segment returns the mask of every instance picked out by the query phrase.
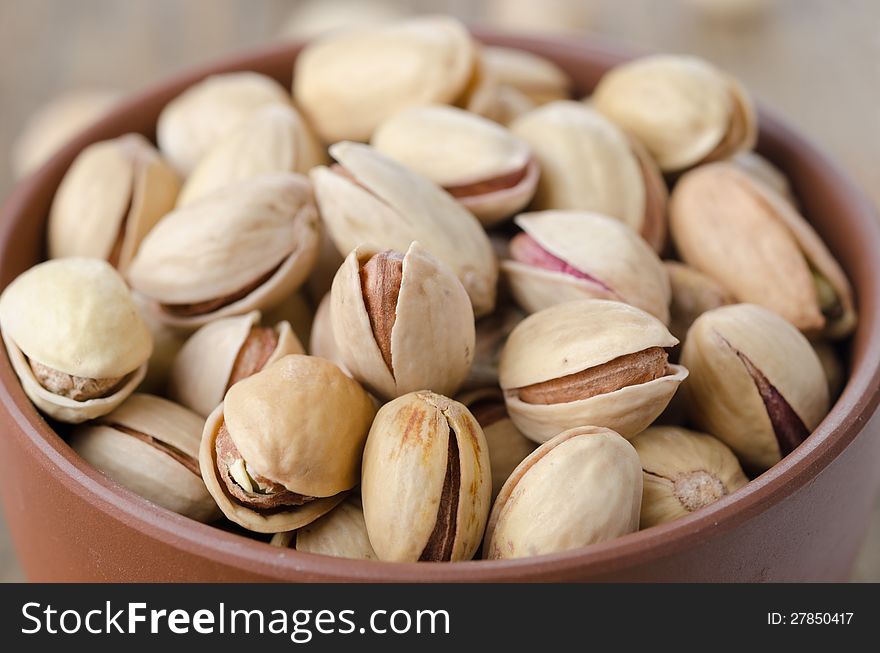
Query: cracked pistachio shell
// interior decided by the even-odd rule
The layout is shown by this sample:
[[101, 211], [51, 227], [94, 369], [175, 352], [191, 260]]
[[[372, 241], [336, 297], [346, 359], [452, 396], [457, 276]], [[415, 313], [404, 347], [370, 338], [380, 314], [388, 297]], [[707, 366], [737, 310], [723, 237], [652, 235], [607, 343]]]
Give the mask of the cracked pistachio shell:
[[690, 376], [684, 387], [690, 417], [696, 426], [715, 435], [733, 450], [747, 469], [763, 471], [776, 463], [817, 427], [829, 409], [828, 387], [820, 361], [805, 337], [784, 319], [771, 311], [755, 305], [738, 304], [707, 311], [692, 325], [682, 351], [682, 363], [690, 370]]
[[513, 259], [503, 261], [501, 265], [517, 303], [530, 313], [567, 301], [586, 298], [610, 299], [631, 304], [652, 314], [665, 324], [669, 322], [670, 286], [668, 276], [660, 259], [647, 243], [627, 225], [603, 215], [582, 211], [543, 211], [518, 215], [514, 222], [548, 255], [545, 266], [517, 260], [515, 250]]
[[537, 106], [558, 100], [568, 99], [573, 84], [569, 77], [552, 61], [527, 51], [512, 48], [490, 46], [482, 48], [482, 61], [495, 77], [499, 84], [516, 90]]
[[165, 106], [159, 117], [157, 127], [157, 139], [159, 147], [165, 157], [182, 176], [187, 176], [194, 170], [197, 164], [216, 142], [236, 127], [257, 109], [268, 104], [290, 105], [291, 98], [285, 89], [274, 80], [264, 75], [252, 72], [236, 72], [210, 76], [188, 88]]
[[[189, 337], [176, 357], [171, 370], [168, 393], [170, 398], [204, 417], [208, 416], [222, 400], [233, 380], [234, 372], [249, 336], [254, 329], [262, 329], [260, 311], [253, 311], [245, 315], [219, 319], [203, 326]], [[305, 354], [302, 346], [292, 331], [290, 324], [285, 321], [270, 327], [274, 334], [275, 346], [258, 357], [256, 372], [288, 354]], [[247, 365], [247, 360], [240, 363]]]
[[389, 116], [406, 107], [431, 103], [452, 104], [462, 95], [473, 76], [476, 63], [476, 50], [470, 35], [462, 24], [454, 18], [442, 16], [422, 16], [377, 27], [367, 27], [330, 34], [307, 45], [296, 59], [293, 87], [294, 99], [322, 139], [329, 143], [341, 140], [368, 140], [376, 126]]
[[[474, 355], [474, 319], [467, 293], [450, 269], [414, 241], [402, 259], [402, 276], [396, 301], [393, 307], [384, 303], [383, 297], [365, 298], [362, 268], [376, 251], [359, 247], [349, 254], [336, 276], [331, 292], [331, 322], [340, 357], [353, 376], [377, 396], [390, 399], [421, 389], [430, 389], [439, 393], [452, 394], [461, 386], [469, 371]], [[378, 304], [376, 311], [391, 310], [395, 313], [389, 339], [391, 366], [387, 365], [372, 323], [375, 316], [368, 311], [368, 304]]]
[[739, 83], [707, 62], [694, 57], [674, 55], [659, 55], [642, 58], [616, 67], [603, 76], [592, 95], [591, 102], [601, 112], [644, 145], [664, 172], [678, 171], [710, 160], [722, 159], [754, 146], [757, 136], [757, 119], [749, 96]]
[[350, 372], [344, 365], [340, 351], [333, 333], [331, 316], [332, 308], [331, 296], [329, 291], [321, 301], [315, 315], [310, 336], [310, 345], [309, 354], [320, 357], [335, 363], [346, 375], [351, 376]]
[[670, 203], [670, 215], [673, 239], [683, 260], [712, 278], [730, 291], [740, 301], [758, 304], [775, 311], [811, 337], [821, 335], [837, 339], [845, 337], [853, 331], [857, 320], [853, 303], [852, 291], [846, 276], [823, 242], [802, 216], [788, 202], [769, 187], [753, 179], [730, 163], [715, 163], [698, 168], [684, 175], [677, 184]]
[[360, 500], [350, 495], [335, 508], [324, 516], [294, 532], [279, 533], [274, 536], [271, 542], [273, 546], [287, 547], [310, 553], [350, 559], [374, 560], [378, 558], [370, 543]]
[[144, 498], [172, 511], [203, 522], [208, 522], [220, 517], [220, 512], [199, 474], [198, 453], [204, 419], [181, 406], [156, 396], [135, 393], [112, 412], [92, 422], [76, 427], [71, 434], [70, 445], [83, 458], [108, 477]]
[[651, 162], [641, 160], [627, 136], [615, 125], [591, 107], [576, 101], [557, 101], [540, 107], [518, 118], [510, 126], [511, 132], [529, 144], [541, 168], [541, 176], [532, 206], [536, 209], [567, 209], [597, 212], [619, 219], [639, 233], [657, 250], [662, 249], [666, 228], [662, 205], [665, 201], [662, 180], [657, 182], [658, 173]]
[[640, 522], [641, 529], [683, 517], [746, 485], [748, 481], [734, 453], [721, 441], [710, 435], [678, 427], [658, 426], [648, 428], [630, 441], [638, 453], [643, 471], [643, 491]]
[[402, 166], [368, 146], [349, 142], [340, 142], [330, 147], [330, 152], [344, 170], [319, 166], [310, 173], [321, 215], [338, 250], [346, 255], [360, 245], [366, 244], [378, 249], [389, 249], [405, 253], [413, 241], [419, 241], [430, 254], [450, 267], [468, 292], [476, 316], [488, 315], [494, 307], [498, 270], [498, 264], [488, 237], [476, 218], [437, 185]]
[[[271, 308], [287, 298], [306, 278], [316, 258], [319, 239], [319, 221], [308, 178], [294, 173], [277, 173], [248, 180], [214, 193], [167, 215], [145, 238], [128, 273], [132, 286], [154, 302], [156, 312], [164, 322], [176, 327], [193, 329], [219, 317], [242, 314], [254, 309]], [[173, 309], [229, 298], [227, 302], [200, 312], [179, 313]]]
[[[490, 508], [491, 481], [488, 448], [481, 428], [469, 411], [458, 402], [427, 391], [409, 393], [392, 401], [380, 409], [370, 431], [364, 452], [361, 493], [367, 530], [374, 549], [381, 560], [407, 562], [429, 559], [458, 561], [471, 559], [479, 547]], [[451, 466], [450, 452], [459, 463]]]
[[65, 175], [53, 200], [47, 229], [49, 258], [78, 256], [105, 259], [124, 273], [143, 238], [158, 221], [163, 216], [173, 208], [179, 187], [176, 175], [147, 140], [139, 134], [128, 134], [115, 139], [91, 144], [79, 154]]
[[269, 104], [255, 110], [236, 127], [218, 139], [203, 156], [185, 182], [177, 201], [177, 207], [185, 206], [202, 197], [232, 184], [266, 174], [277, 172], [290, 172], [307, 173], [312, 167], [327, 162], [325, 153], [295, 108], [287, 104]]
[[[108, 263], [97, 259], [63, 258], [38, 264], [20, 275], [0, 294], [0, 328], [9, 357], [25, 392], [38, 408], [60, 421], [78, 423], [110, 412], [131, 394], [144, 377], [153, 345], [151, 336], [122, 278]], [[39, 383], [29, 364], [29, 359], [64, 374], [91, 379], [106, 379], [128, 377], [122, 386], [108, 396], [80, 401], [52, 393]]]
[[664, 261], [663, 263], [669, 278], [671, 290], [670, 316], [669, 327], [672, 334], [681, 341], [684, 341], [688, 330], [693, 322], [706, 311], [736, 302], [733, 296], [725, 289], [711, 278], [686, 264], [675, 261]]
[[[344, 499], [345, 493], [357, 483], [364, 443], [375, 413], [372, 400], [359, 384], [342, 373], [337, 366], [321, 358], [299, 355], [288, 355], [232, 386], [223, 401], [208, 418], [203, 433], [199, 458], [202, 475], [210, 492], [229, 519], [252, 531], [270, 533], [293, 530], [313, 521], [330, 510]], [[290, 490], [316, 499], [302, 505], [268, 515], [257, 512], [232, 499], [218, 477], [215, 449], [216, 436], [224, 422], [233, 442], [250, 469]]]
[[495, 122], [455, 107], [434, 105], [408, 108], [384, 121], [374, 132], [371, 143], [374, 148], [445, 189], [487, 226], [497, 223], [522, 209], [531, 199], [538, 182], [539, 170], [526, 143]]
[[596, 299], [584, 299], [559, 304], [530, 315], [512, 331], [502, 353], [499, 370], [499, 380], [511, 418], [523, 434], [539, 443], [546, 441], [564, 430], [587, 424], [610, 428], [627, 438], [632, 437], [652, 423], [662, 412], [689, 372], [680, 365], [667, 365], [663, 376], [584, 398], [556, 403], [529, 403], [520, 399], [520, 389], [534, 384], [561, 379], [623, 357], [653, 348], [670, 348], [679, 343], [661, 322], [644, 311], [623, 303]]
[[580, 426], [561, 433], [539, 447], [522, 462], [504, 484], [493, 506], [486, 531], [484, 557], [490, 559], [527, 557], [570, 550], [613, 539], [637, 530], [642, 496], [642, 471], [637, 454], [631, 444], [611, 429], [591, 426]]

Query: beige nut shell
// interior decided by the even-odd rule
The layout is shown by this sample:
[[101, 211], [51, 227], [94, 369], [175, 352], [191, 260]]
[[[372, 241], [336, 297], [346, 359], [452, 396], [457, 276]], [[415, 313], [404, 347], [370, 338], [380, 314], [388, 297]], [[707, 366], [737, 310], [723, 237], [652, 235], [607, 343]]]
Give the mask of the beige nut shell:
[[366, 525], [373, 548], [381, 560], [414, 562], [418, 560], [430, 538], [436, 522], [447, 465], [449, 436], [456, 438], [460, 464], [460, 491], [451, 561], [469, 560], [479, 547], [489, 510], [491, 487], [489, 456], [485, 438], [479, 425], [467, 409], [458, 402], [430, 392], [415, 392], [395, 399], [381, 408], [371, 428], [364, 454], [361, 491]]
[[201, 478], [165, 452], [117, 428], [121, 426], [147, 435], [197, 461], [204, 419], [181, 406], [156, 396], [136, 393], [132, 395], [118, 408], [96, 421], [76, 428], [71, 434], [70, 445], [77, 453], [107, 476], [146, 499], [173, 511], [199, 521], [208, 522], [220, 517], [220, 512]]
[[529, 312], [535, 312], [562, 302], [591, 297], [625, 302], [649, 312], [665, 324], [669, 322], [670, 282], [662, 263], [650, 246], [626, 224], [603, 215], [582, 211], [543, 211], [519, 215], [514, 221], [545, 250], [578, 270], [599, 281], [601, 285], [567, 274], [544, 269], [512, 260], [503, 261], [501, 267], [505, 274], [517, 303]]
[[780, 460], [780, 449], [768, 413], [753, 379], [736, 352], [746, 356], [788, 403], [809, 431], [813, 430], [826, 415], [829, 403], [826, 379], [818, 357], [804, 336], [783, 318], [765, 308], [747, 304], [737, 304], [708, 311], [693, 323], [682, 351], [682, 362], [691, 372], [684, 389], [690, 416], [698, 427], [718, 437], [734, 451], [746, 467], [758, 470], [767, 469]]
[[[169, 381], [168, 396], [203, 417], [207, 417], [221, 402], [227, 390], [235, 361], [252, 328], [261, 325], [260, 311], [253, 311], [245, 315], [219, 319], [202, 327], [189, 337], [176, 357], [172, 366]], [[288, 354], [305, 354], [304, 350], [288, 322], [284, 321], [273, 326], [279, 341], [264, 367]]]
[[476, 218], [447, 193], [425, 178], [412, 172], [366, 145], [341, 141], [330, 147], [330, 152], [351, 177], [337, 173], [333, 169], [319, 166], [310, 173], [321, 215], [337, 248], [346, 255], [360, 245], [405, 252], [413, 241], [419, 241], [428, 252], [451, 268], [464, 286], [470, 296], [475, 316], [487, 315], [494, 307], [498, 269], [498, 264], [488, 237]]
[[488, 559], [527, 557], [569, 550], [612, 539], [637, 530], [642, 493], [642, 471], [637, 453], [629, 442], [610, 429], [590, 426], [582, 426], [561, 433], [538, 448], [519, 465], [504, 485], [496, 500], [486, 529], [484, 557]]
[[482, 62], [501, 86], [514, 89], [535, 105], [568, 98], [573, 85], [569, 77], [552, 61], [524, 50], [495, 46], [482, 47]]
[[564, 430], [587, 424], [607, 427], [627, 438], [632, 437], [651, 424], [667, 405], [688, 371], [680, 365], [669, 365], [668, 374], [654, 380], [585, 399], [555, 404], [530, 404], [519, 399], [516, 390], [525, 386], [563, 377], [651, 347], [671, 348], [678, 342], [659, 320], [639, 309], [619, 302], [595, 299], [584, 299], [559, 304], [529, 316], [513, 330], [502, 353], [499, 369], [499, 380], [511, 418], [523, 434], [539, 443], [546, 441]]
[[403, 257], [403, 274], [396, 307], [396, 316], [391, 333], [391, 350], [392, 370], [388, 369], [374, 335], [363, 297], [360, 268], [375, 252], [368, 248], [356, 248], [347, 258], [336, 275], [331, 292], [331, 322], [340, 357], [346, 368], [374, 394], [390, 399], [423, 388], [447, 395], [456, 392], [467, 376], [474, 357], [475, 335], [473, 314], [467, 293], [450, 269], [414, 241]]
[[279, 533], [272, 537], [271, 545], [287, 547], [292, 545], [298, 551], [349, 559], [374, 560], [378, 558], [369, 541], [361, 503], [357, 497], [350, 496], [324, 516], [292, 533]]
[[309, 353], [314, 356], [318, 356], [334, 363], [345, 373], [350, 376], [352, 375], [345, 366], [342, 360], [339, 347], [336, 342], [333, 332], [331, 315], [332, 309], [331, 295], [328, 291], [321, 301], [316, 311], [311, 330], [309, 342]]
[[176, 175], [147, 140], [139, 134], [128, 134], [115, 139], [92, 144], [79, 154], [64, 177], [54, 197], [47, 228], [49, 258], [77, 256], [110, 259], [119, 236], [123, 239], [115, 264], [122, 272], [126, 269], [145, 234], [173, 207], [180, 186]]
[[463, 25], [454, 18], [443, 16], [421, 16], [388, 25], [356, 29], [328, 35], [308, 45], [297, 57], [294, 74], [293, 91], [295, 100], [323, 140], [329, 143], [345, 139], [367, 141], [376, 126], [398, 110], [413, 105], [437, 103], [452, 104], [464, 91], [474, 72], [476, 53], [471, 37]]

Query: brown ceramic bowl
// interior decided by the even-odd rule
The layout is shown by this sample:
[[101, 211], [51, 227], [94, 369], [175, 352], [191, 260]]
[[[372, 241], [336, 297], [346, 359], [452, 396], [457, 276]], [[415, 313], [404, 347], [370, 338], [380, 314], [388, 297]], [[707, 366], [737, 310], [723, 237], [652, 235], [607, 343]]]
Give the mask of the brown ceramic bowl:
[[[5, 356], [0, 361], [0, 480], [6, 517], [28, 578], [39, 581], [190, 581], [201, 580], [482, 581], [663, 580], [674, 581], [845, 580], [858, 548], [880, 483], [880, 422], [871, 419], [880, 397], [880, 226], [864, 198], [823, 155], [781, 123], [762, 113], [760, 150], [787, 172], [807, 215], [844, 267], [856, 290], [861, 320], [851, 346], [851, 376], [843, 394], [822, 424], [794, 453], [740, 491], [684, 519], [587, 548], [539, 558], [488, 562], [398, 564], [350, 561], [278, 549], [186, 519], [147, 502], [110, 481], [79, 459], [27, 400]], [[289, 87], [296, 46], [287, 45], [229, 60], [175, 78], [134, 97], [74, 141], [14, 191], [0, 218], [0, 286], [5, 287], [14, 277], [43, 258], [44, 229], [52, 195], [75, 155], [89, 143], [134, 131], [152, 137], [159, 110], [178, 93], [207, 74], [237, 70], [260, 70]], [[605, 69], [625, 58], [609, 49], [585, 42], [517, 38], [482, 31], [479, 36], [488, 43], [521, 47], [553, 59], [569, 73], [583, 91], [591, 89]]]

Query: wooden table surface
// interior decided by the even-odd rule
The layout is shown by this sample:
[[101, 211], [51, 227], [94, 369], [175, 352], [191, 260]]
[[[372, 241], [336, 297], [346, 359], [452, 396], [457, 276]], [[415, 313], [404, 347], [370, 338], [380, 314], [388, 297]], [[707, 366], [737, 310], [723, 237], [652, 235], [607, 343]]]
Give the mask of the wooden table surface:
[[[880, 3], [875, 0], [764, 0], [769, 8], [755, 20], [739, 22], [708, 20], [693, 10], [694, 0], [580, 0], [571, 7], [563, 0], [489, 0], [487, 5], [466, 0], [390, 2], [403, 11], [453, 12], [470, 20], [490, 20], [535, 27], [535, 5], [541, 6], [540, 23], [551, 22], [554, 12], [567, 12], [566, 26], [585, 30], [581, 38], [590, 38], [590, 31], [645, 50], [695, 53], [715, 62], [743, 80], [762, 104], [777, 111], [834, 157], [880, 207]], [[0, 198], [5, 197], [13, 185], [9, 162], [11, 144], [32, 111], [61, 92], [82, 87], [112, 88], [125, 92], [139, 89], [173, 72], [226, 54], [276, 40], [291, 12], [302, 11], [302, 3], [289, 0], [0, 0]], [[852, 578], [880, 582], [880, 501]], [[22, 580], [7, 533], [0, 521], [0, 581]]]

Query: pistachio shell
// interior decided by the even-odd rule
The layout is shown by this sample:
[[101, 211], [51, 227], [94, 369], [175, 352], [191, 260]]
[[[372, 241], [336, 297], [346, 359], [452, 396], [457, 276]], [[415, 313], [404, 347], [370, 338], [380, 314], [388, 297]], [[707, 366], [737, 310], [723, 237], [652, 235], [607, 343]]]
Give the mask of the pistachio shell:
[[325, 143], [348, 139], [367, 141], [378, 124], [402, 108], [421, 104], [452, 103], [462, 94], [472, 77], [475, 64], [475, 49], [467, 30], [454, 18], [442, 16], [424, 16], [377, 27], [365, 27], [327, 36], [308, 45], [297, 57], [294, 75], [294, 98]]
[[[691, 419], [698, 427], [717, 436], [734, 451], [747, 468], [760, 471], [770, 467], [797, 445], [789, 434], [796, 426], [801, 440], [820, 423], [828, 409], [828, 389], [820, 361], [807, 340], [790, 324], [776, 313], [755, 305], [739, 304], [707, 311], [693, 323], [683, 348], [682, 362], [691, 372], [684, 389]], [[761, 392], [759, 374], [770, 388]]]
[[642, 492], [642, 475], [638, 455], [626, 440], [607, 428], [581, 426], [561, 433], [538, 448], [521, 463], [505, 483], [494, 504], [486, 531], [484, 558], [493, 559], [533, 556], [569, 550], [612, 539], [637, 530]]
[[374, 394], [389, 399], [420, 389], [429, 389], [448, 394], [455, 392], [466, 378], [473, 359], [474, 345], [474, 319], [467, 293], [450, 269], [414, 242], [403, 257], [403, 275], [394, 309], [395, 315], [390, 335], [391, 368], [386, 364], [371, 323], [362, 288], [362, 267], [376, 251], [359, 247], [348, 256], [336, 276], [331, 293], [331, 322], [340, 357], [348, 370]]
[[726, 445], [713, 436], [681, 428], [664, 426], [648, 428], [630, 441], [638, 453], [643, 471], [643, 492], [640, 523], [642, 529], [679, 518], [708, 505], [747, 484], [748, 480], [734, 454]]
[[482, 58], [485, 66], [490, 70], [501, 85], [509, 87], [522, 94], [536, 105], [569, 98], [573, 84], [564, 71], [551, 61], [527, 51], [518, 49], [494, 46], [482, 48]]
[[469, 112], [454, 107], [434, 105], [406, 109], [392, 116], [376, 128], [371, 141], [374, 148], [447, 190], [485, 225], [492, 225], [517, 212], [529, 202], [537, 185], [539, 172], [527, 144], [496, 123]]
[[526, 313], [510, 302], [497, 307], [495, 312], [478, 320], [475, 325], [475, 349], [474, 360], [464, 386], [468, 389], [476, 389], [498, 384], [498, 367], [503, 346], [513, 328], [526, 317]]
[[302, 291], [297, 291], [273, 307], [262, 312], [264, 324], [275, 324], [285, 321], [289, 322], [293, 333], [299, 341], [303, 348], [308, 348], [310, 335], [315, 314], [313, 307]]
[[670, 286], [668, 276], [660, 260], [648, 244], [626, 225], [612, 218], [583, 211], [543, 211], [519, 215], [514, 221], [540, 248], [582, 276], [517, 260], [515, 251], [513, 260], [503, 261], [502, 267], [517, 303], [530, 313], [567, 301], [586, 298], [611, 299], [628, 303], [649, 312], [665, 324], [669, 321]]
[[370, 543], [360, 501], [355, 497], [350, 496], [335, 508], [324, 516], [292, 533], [280, 533], [275, 535], [271, 543], [276, 546], [290, 547], [300, 551], [317, 554], [350, 559], [378, 559]]
[[756, 139], [756, 120], [750, 98], [740, 85], [708, 63], [695, 57], [675, 55], [661, 55], [641, 58], [613, 69], [600, 80], [591, 99], [597, 109], [644, 144], [664, 172], [684, 169], [707, 160], [727, 157], [740, 150], [751, 149]]
[[797, 202], [787, 177], [785, 173], [764, 157], [752, 151], [745, 151], [737, 154], [728, 161], [737, 167], [743, 172], [754, 179], [773, 189], [776, 193], [783, 197], [797, 207]]
[[847, 378], [845, 367], [840, 354], [832, 343], [825, 341], [811, 343], [819, 359], [825, 373], [829, 391], [829, 397], [832, 403], [840, 394], [846, 382]]
[[257, 109], [268, 104], [290, 104], [290, 97], [282, 86], [267, 76], [252, 72], [236, 72], [210, 76], [190, 87], [166, 105], [159, 117], [157, 127], [157, 138], [160, 149], [167, 159], [182, 176], [189, 175], [206, 152], [223, 136], [233, 129]]
[[310, 338], [310, 348], [309, 353], [314, 356], [321, 357], [334, 363], [347, 375], [352, 376], [343, 363], [340, 352], [333, 333], [331, 316], [332, 306], [330, 293], [328, 292], [321, 301], [315, 315]]
[[471, 76], [461, 95], [457, 98], [455, 105], [474, 115], [481, 116], [497, 123], [500, 114], [501, 108], [498, 95], [500, 90], [500, 86], [492, 71], [485, 66], [482, 59], [482, 48], [476, 48], [473, 68]]
[[331, 146], [330, 153], [344, 167], [345, 175], [331, 168], [317, 167], [310, 172], [321, 214], [330, 234], [338, 249], [346, 255], [359, 245], [366, 244], [378, 249], [406, 251], [413, 241], [419, 241], [429, 253], [450, 267], [462, 283], [470, 296], [476, 317], [488, 314], [494, 306], [498, 269], [490, 242], [477, 220], [448, 194], [431, 182], [401, 166], [368, 146], [342, 141]]
[[[805, 220], [788, 202], [768, 187], [748, 176], [735, 166], [728, 163], [716, 163], [700, 167], [684, 175], [676, 185], [670, 205], [672, 232], [677, 248], [684, 261], [710, 276], [733, 293], [739, 301], [756, 303], [776, 311], [807, 334], [842, 338], [853, 331], [856, 321], [851, 288], [843, 272], [822, 241]], [[835, 294], [835, 307], [824, 315], [814, 273], [822, 276]], [[756, 237], [762, 243], [760, 248], [753, 247]]]
[[[261, 326], [260, 311], [253, 311], [245, 315], [219, 319], [202, 327], [190, 336], [175, 359], [170, 376], [169, 397], [206, 418], [222, 400], [232, 380], [233, 369], [240, 352], [253, 328]], [[301, 354], [305, 353], [288, 322], [280, 322], [273, 327], [278, 342], [262, 367], [267, 366], [287, 354]]]
[[711, 278], [683, 263], [676, 261], [664, 261], [663, 263], [669, 278], [671, 290], [670, 318], [669, 327], [671, 333], [682, 342], [692, 324], [704, 312], [725, 305], [734, 303], [734, 298], [729, 292]]
[[147, 363], [147, 370], [146, 375], [138, 387], [137, 392], [165, 396], [173, 362], [186, 340], [186, 334], [165, 324], [157, 318], [150, 301], [134, 291], [131, 296], [135, 302], [144, 321], [151, 334], [154, 344], [152, 353]]
[[295, 108], [286, 104], [269, 104], [255, 110], [234, 129], [220, 137], [203, 156], [185, 182], [177, 201], [179, 207], [189, 205], [194, 201], [226, 186], [262, 175], [277, 172], [290, 172], [307, 173], [312, 167], [326, 162], [326, 155]]
[[[167, 215], [145, 239], [129, 271], [129, 278], [134, 288], [154, 301], [161, 320], [176, 326], [195, 328], [215, 318], [242, 314], [254, 309], [272, 307], [291, 294], [305, 279], [315, 260], [319, 237], [319, 222], [308, 179], [293, 173], [276, 173], [241, 182]], [[168, 306], [196, 304], [220, 299], [231, 296], [230, 302], [195, 314], [177, 314]], [[233, 298], [267, 275], [267, 279], [237, 299]]]
[[525, 94], [516, 88], [505, 85], [500, 85], [497, 92], [496, 103], [497, 122], [501, 124], [509, 127], [518, 117], [535, 109], [538, 105], [534, 102]]
[[108, 260], [122, 271], [126, 269], [142, 239], [161, 217], [173, 208], [179, 187], [176, 175], [147, 140], [138, 134], [128, 134], [119, 138], [90, 145], [79, 154], [64, 177], [53, 200], [47, 229], [49, 258], [81, 256]]
[[[110, 478], [143, 497], [168, 509], [200, 521], [211, 521], [219, 517], [220, 512], [199, 475], [176, 458], [182, 455], [188, 457], [196, 466], [203, 421], [201, 417], [172, 402], [148, 394], [133, 394], [120, 406], [95, 422], [77, 427], [71, 434], [70, 446], [87, 461]], [[137, 432], [156, 441], [151, 443], [137, 437], [123, 429]]]
[[[487, 445], [480, 426], [466, 408], [457, 402], [430, 392], [416, 392], [397, 398], [381, 408], [372, 426], [364, 452], [362, 496], [366, 525], [373, 548], [381, 560], [414, 562], [427, 556], [429, 546], [439, 536], [445, 536], [447, 546], [441, 560], [469, 560], [479, 547], [489, 510], [491, 483]], [[457, 456], [458, 466], [450, 468], [450, 452]], [[438, 524], [440, 514], [449, 518], [449, 522]]]

